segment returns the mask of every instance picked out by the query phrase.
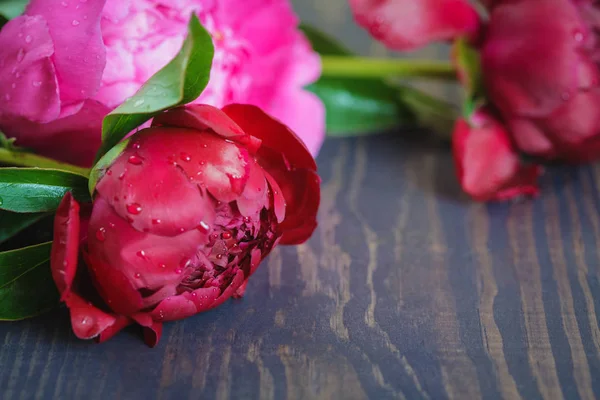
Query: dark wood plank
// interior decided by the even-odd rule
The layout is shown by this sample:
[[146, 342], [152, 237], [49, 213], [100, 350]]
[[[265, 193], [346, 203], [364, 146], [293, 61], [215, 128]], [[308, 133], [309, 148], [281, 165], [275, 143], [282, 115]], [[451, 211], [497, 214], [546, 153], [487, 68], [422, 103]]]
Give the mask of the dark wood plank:
[[401, 138], [399, 133], [365, 139], [328, 140], [319, 159], [324, 188], [319, 230], [306, 245], [277, 249], [253, 277], [244, 300], [230, 301], [218, 309], [181, 322], [167, 324], [161, 344], [156, 349], [145, 348], [134, 328], [101, 345], [76, 340], [70, 331], [67, 313], [63, 310], [29, 321], [0, 324], [0, 386], [3, 399], [137, 398], [268, 399], [377, 399], [576, 398], [589, 399], [600, 397], [600, 335], [597, 310], [600, 306], [599, 261], [599, 166], [553, 169], [542, 178], [543, 194], [538, 200], [486, 205], [471, 203], [456, 186], [449, 150]]

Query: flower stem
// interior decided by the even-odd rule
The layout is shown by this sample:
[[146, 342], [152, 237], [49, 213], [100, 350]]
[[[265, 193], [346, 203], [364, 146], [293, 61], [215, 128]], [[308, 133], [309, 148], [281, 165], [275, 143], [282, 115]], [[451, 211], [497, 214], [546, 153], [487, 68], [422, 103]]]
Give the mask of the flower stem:
[[70, 172], [87, 177], [89, 176], [90, 170], [86, 168], [81, 167], [70, 164], [57, 161], [53, 159], [26, 152], [17, 151], [13, 151], [4, 148], [0, 148], [0, 164], [5, 164], [23, 167], [32, 167], [56, 169]]
[[456, 80], [456, 70], [450, 63], [441, 61], [403, 59], [381, 59], [361, 57], [341, 56], [322, 56], [322, 76], [327, 77], [381, 78], [390, 77], [419, 77], [446, 80]]

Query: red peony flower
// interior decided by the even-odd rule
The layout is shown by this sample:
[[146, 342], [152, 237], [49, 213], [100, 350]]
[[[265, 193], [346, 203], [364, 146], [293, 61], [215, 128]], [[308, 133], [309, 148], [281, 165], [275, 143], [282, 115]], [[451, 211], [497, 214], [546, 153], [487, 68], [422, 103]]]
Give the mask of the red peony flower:
[[349, 0], [357, 23], [369, 31], [371, 35], [391, 49], [398, 50], [408, 50], [423, 46], [433, 41], [449, 40], [462, 35], [471, 36], [477, 33], [479, 26], [479, 16], [468, 0]]
[[70, 310], [73, 330], [80, 339], [107, 340], [128, 324], [135, 322], [144, 327], [146, 342], [152, 347], [159, 341], [163, 322], [182, 319], [217, 306], [230, 297], [242, 295], [249, 277], [277, 243], [296, 244], [307, 240], [316, 227], [316, 215], [320, 198], [319, 179], [313, 157], [295, 134], [254, 106], [230, 105], [221, 110], [207, 105], [193, 105], [167, 112], [155, 118], [152, 127], [140, 131], [131, 137], [125, 149], [106, 170], [97, 184], [93, 207], [79, 205], [69, 193], [65, 196], [56, 215], [51, 264], [54, 279], [64, 301]]
[[598, 56], [600, 49], [597, 32], [600, 27], [600, 7], [593, 1], [547, 0], [530, 1], [518, 0], [496, 0], [487, 2], [490, 9], [489, 27], [482, 43], [482, 64], [485, 83], [490, 100], [499, 108], [517, 146], [522, 152], [551, 159], [560, 159], [572, 161], [586, 161], [600, 157], [600, 96]]
[[535, 195], [539, 192], [535, 182], [541, 171], [540, 167], [536, 165], [524, 165], [515, 150], [503, 125], [484, 111], [477, 111], [468, 122], [462, 118], [457, 121], [453, 135], [453, 151], [458, 179], [464, 191], [478, 201], [505, 200], [521, 195]]

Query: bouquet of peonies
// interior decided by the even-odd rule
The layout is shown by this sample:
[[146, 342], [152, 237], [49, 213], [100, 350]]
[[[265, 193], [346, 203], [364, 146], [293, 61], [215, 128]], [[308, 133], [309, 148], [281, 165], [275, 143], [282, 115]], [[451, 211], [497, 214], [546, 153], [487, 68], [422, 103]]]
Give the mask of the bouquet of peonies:
[[[63, 302], [69, 309], [75, 335], [105, 341], [130, 324], [143, 326], [145, 341], [152, 346], [158, 342], [163, 322], [182, 319], [215, 307], [231, 297], [242, 296], [249, 278], [275, 245], [305, 242], [316, 228], [321, 186], [315, 159], [325, 135], [340, 136], [378, 132], [400, 125], [454, 125], [452, 144], [459, 184], [476, 200], [504, 200], [538, 193], [536, 181], [546, 161], [582, 162], [600, 158], [599, 60], [595, 55], [599, 13], [594, 1], [546, 0], [487, 0], [478, 4], [465, 0], [349, 0], [357, 22], [391, 49], [405, 52], [438, 40], [452, 43], [452, 57], [448, 62], [360, 58], [323, 33], [300, 24], [287, 0], [31, 0], [0, 2], [0, 108], [0, 320], [16, 320], [34, 316]], [[406, 84], [407, 78], [455, 80], [465, 90], [462, 111]]]

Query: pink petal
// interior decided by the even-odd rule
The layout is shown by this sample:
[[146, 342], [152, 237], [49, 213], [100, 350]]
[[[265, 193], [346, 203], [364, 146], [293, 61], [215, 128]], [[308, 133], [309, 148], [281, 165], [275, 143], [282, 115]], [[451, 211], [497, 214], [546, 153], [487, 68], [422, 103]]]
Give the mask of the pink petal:
[[[8, 22], [0, 32], [0, 107], [0, 117], [24, 118], [37, 122], [47, 122], [57, 118], [60, 112], [60, 106], [58, 86], [54, 66], [51, 58], [54, 53], [54, 47], [45, 19], [40, 16], [20, 16]], [[0, 128], [5, 129], [5, 124], [0, 123]]]
[[349, 0], [357, 23], [366, 29], [377, 39], [381, 41], [390, 48], [396, 50], [409, 50], [423, 46], [433, 41], [449, 40], [462, 35], [472, 36], [477, 32], [479, 25], [479, 16], [468, 0]]
[[80, 111], [73, 115], [43, 124], [35, 123], [23, 118], [0, 118], [0, 129], [10, 137], [15, 137], [19, 146], [34, 148], [40, 154], [66, 162], [89, 167], [92, 163], [101, 141], [101, 130], [102, 120], [109, 111], [107, 107], [93, 100], [87, 100], [83, 104]]
[[101, 14], [106, 0], [78, 1], [62, 1], [31, 0], [25, 11], [26, 15], [40, 15], [46, 19], [54, 44], [55, 52], [53, 59], [59, 81], [61, 102], [67, 104], [81, 102], [87, 98], [92, 97], [98, 90], [105, 65], [106, 52], [102, 39], [100, 27]]

